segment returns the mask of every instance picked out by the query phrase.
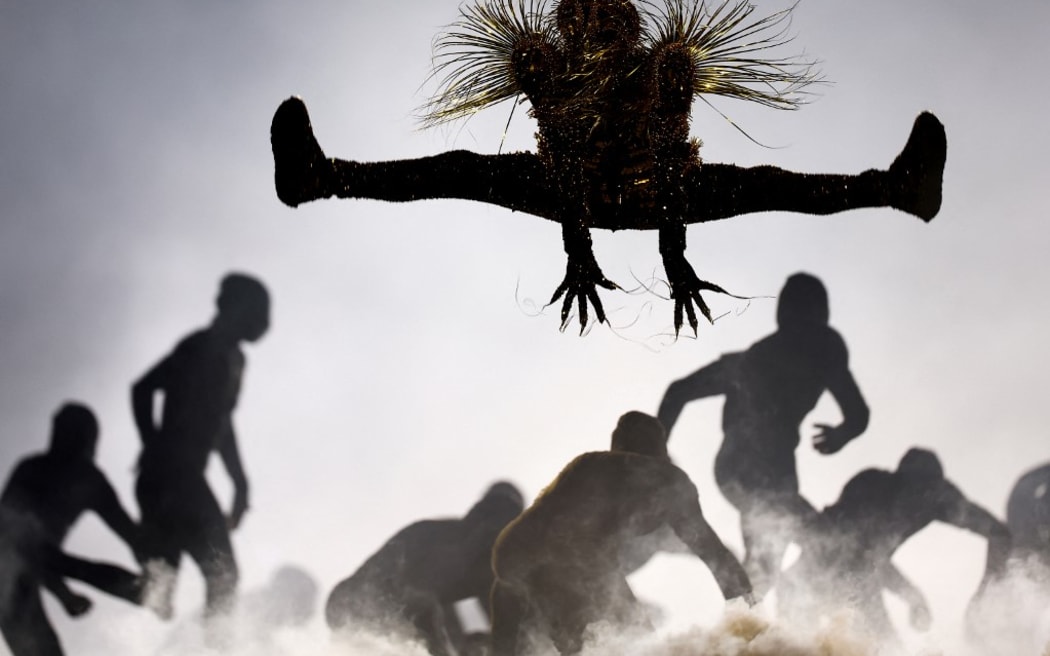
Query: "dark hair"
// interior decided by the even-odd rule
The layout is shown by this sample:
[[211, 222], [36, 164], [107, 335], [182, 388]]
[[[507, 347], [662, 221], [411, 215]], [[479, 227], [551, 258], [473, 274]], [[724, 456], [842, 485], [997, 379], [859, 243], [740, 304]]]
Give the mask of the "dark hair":
[[55, 413], [52, 418], [52, 430], [49, 450], [51, 454], [63, 457], [76, 458], [85, 457], [89, 459], [93, 457], [99, 434], [99, 424], [93, 412], [85, 405], [73, 402], [66, 402]]
[[236, 306], [249, 305], [258, 308], [265, 309], [269, 308], [270, 298], [267, 289], [258, 279], [243, 273], [229, 273], [221, 281], [219, 294], [215, 302], [220, 312], [225, 312]]
[[944, 479], [943, 468], [936, 454], [929, 450], [913, 447], [907, 451], [898, 464], [897, 472], [907, 475], [919, 475], [925, 478], [934, 479]]
[[511, 483], [504, 481], [499, 481], [490, 486], [482, 498], [468, 512], [464, 519], [468, 522], [483, 521], [491, 522], [501, 527], [508, 523], [520, 514], [524, 509], [524, 498], [519, 489]]
[[666, 430], [658, 419], [650, 415], [637, 411], [630, 411], [621, 416], [612, 434], [611, 450], [650, 456], [667, 457], [666, 438]]
[[777, 322], [780, 327], [792, 327], [802, 325], [814, 326], [827, 324], [829, 320], [829, 305], [827, 291], [820, 279], [807, 273], [796, 273], [789, 277], [780, 293], [777, 311]]

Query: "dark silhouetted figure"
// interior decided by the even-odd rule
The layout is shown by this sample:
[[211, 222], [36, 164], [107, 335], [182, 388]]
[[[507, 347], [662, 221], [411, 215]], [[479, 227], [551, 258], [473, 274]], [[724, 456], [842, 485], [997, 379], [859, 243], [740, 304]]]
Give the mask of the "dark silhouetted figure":
[[871, 468], [860, 472], [847, 483], [837, 501], [822, 512], [818, 528], [804, 544], [799, 560], [783, 577], [777, 589], [780, 610], [794, 622], [813, 621], [825, 613], [851, 608], [857, 611], [864, 627], [886, 645], [900, 645], [884, 606], [881, 591], [885, 589], [901, 597], [910, 607], [910, 621], [916, 629], [925, 630], [930, 625], [930, 612], [923, 595], [892, 563], [892, 555], [908, 539], [935, 520], [987, 537], [989, 562], [1001, 562], [1009, 548], [1010, 536], [1006, 526], [985, 510], [965, 498], [955, 485], [945, 479], [940, 461], [932, 451], [912, 447], [901, 459], [895, 472]]
[[[229, 531], [237, 527], [248, 507], [248, 484], [240, 458], [232, 420], [246, 362], [239, 343], [257, 341], [269, 328], [270, 304], [268, 292], [258, 280], [243, 274], [229, 274], [222, 280], [217, 302], [218, 312], [210, 326], [189, 335], [132, 386], [133, 412], [142, 442], [136, 493], [141, 508], [146, 554], [150, 559], [150, 599], [161, 608], [170, 608], [181, 553], [186, 551], [202, 570], [206, 585], [206, 617], [230, 610], [238, 577]], [[227, 519], [205, 480], [205, 467], [212, 452], [217, 450], [234, 484], [233, 507]], [[159, 392], [164, 397], [159, 425], [155, 420], [155, 400]]]
[[393, 632], [421, 639], [430, 653], [436, 656], [447, 656], [470, 652], [479, 638], [464, 634], [454, 606], [457, 601], [479, 598], [488, 613], [488, 597], [493, 581], [491, 558], [493, 544], [501, 530], [523, 510], [523, 496], [513, 484], [500, 482], [493, 485], [462, 519], [425, 520], [413, 523], [395, 534], [352, 575], [335, 586], [327, 600], [326, 617], [328, 625], [337, 632], [367, 629], [383, 633]]
[[571, 461], [526, 511], [500, 534], [492, 556], [496, 579], [492, 594], [494, 656], [510, 656], [529, 652], [535, 641], [548, 637], [560, 653], [571, 654], [581, 650], [586, 627], [602, 620], [618, 626], [648, 627], [649, 622], [625, 579], [636, 563], [625, 563], [621, 556], [631, 551], [630, 544], [669, 527], [687, 547], [709, 566], [725, 598], [750, 597], [751, 586], [745, 571], [704, 519], [694, 484], [667, 456], [665, 431], [655, 418], [636, 411], [623, 414], [613, 432], [610, 451], [586, 453]]
[[54, 594], [72, 617], [82, 615], [91, 608], [91, 601], [68, 587], [64, 578], [78, 579], [108, 593], [136, 604], [141, 603], [143, 584], [141, 577], [115, 565], [89, 561], [71, 556], [61, 551], [61, 545], [73, 525], [84, 511], [92, 510], [136, 553], [139, 545], [139, 530], [122, 507], [114, 490], [94, 462], [99, 431], [97, 420], [91, 410], [80, 404], [66, 403], [54, 415], [49, 449], [44, 453], [27, 457], [18, 463], [7, 482], [0, 497], [0, 630], [14, 656], [59, 656], [63, 653], [58, 639], [45, 614], [41, 596], [42, 586]]
[[1012, 540], [1006, 563], [989, 557], [983, 582], [967, 609], [967, 635], [972, 643], [980, 645], [984, 653], [999, 654], [1038, 653], [1046, 648], [1050, 603], [1050, 464], [1045, 464], [1023, 474], [1014, 485], [1007, 502], [1006, 517]]
[[1050, 464], [1046, 464], [1025, 473], [1016, 483], [1009, 496], [1007, 508], [1007, 523], [1012, 536], [1012, 557], [1035, 564], [1042, 568], [1044, 575], [1050, 575]]
[[[264, 586], [240, 594], [231, 622], [235, 637], [230, 643], [236, 644], [238, 653], [261, 652], [275, 656], [274, 643], [280, 631], [305, 627], [315, 615], [319, 592], [317, 581], [302, 568], [294, 565], [283, 565], [275, 571]], [[197, 610], [191, 617], [174, 628], [158, 651], [157, 655], [194, 654], [204, 651], [212, 654], [207, 643], [208, 636], [202, 629], [203, 612]]]
[[800, 272], [789, 277], [780, 294], [777, 312], [778, 330], [740, 353], [729, 354], [668, 387], [657, 414], [670, 433], [686, 403], [719, 394], [725, 397], [722, 425], [725, 436], [715, 461], [715, 478], [724, 496], [739, 510], [746, 553], [745, 565], [757, 590], [764, 591], [774, 583], [787, 546], [817, 513], [800, 494], [794, 453], [800, 442], [800, 424], [826, 390], [830, 392], [843, 412], [843, 422], [837, 426], [818, 424], [812, 445], [822, 454], [833, 454], [866, 429], [870, 413], [849, 368], [847, 347], [840, 334], [828, 325], [829, 309], [827, 293], [819, 278]]
[[754, 19], [751, 4], [738, 0], [710, 13], [700, 0], [668, 0], [666, 6], [623, 0], [560, 0], [548, 16], [517, 0], [477, 1], [461, 7], [461, 19], [437, 43], [437, 73], [445, 80], [426, 109], [425, 123], [435, 124], [464, 117], [501, 100], [526, 99], [538, 126], [536, 152], [488, 155], [459, 150], [419, 159], [369, 163], [327, 158], [314, 137], [304, 102], [290, 97], [276, 110], [271, 130], [277, 196], [290, 206], [332, 196], [396, 201], [453, 198], [490, 203], [560, 223], [568, 261], [564, 280], [552, 295], [551, 304], [563, 297], [562, 328], [568, 324], [573, 304], [578, 305], [581, 330], [587, 325], [589, 304], [599, 322], [606, 320], [596, 288], [617, 289], [601, 270], [592, 251], [591, 229], [659, 230], [659, 247], [674, 304], [676, 334], [685, 318], [696, 332], [696, 311], [711, 319], [702, 291], [724, 292], [722, 287], [699, 279], [685, 257], [686, 225], [756, 212], [788, 211], [820, 215], [867, 207], [894, 207], [929, 221], [939, 212], [946, 142], [943, 125], [930, 113], [921, 113], [903, 150], [887, 170], [867, 170], [857, 175], [801, 174], [769, 166], [748, 168], [700, 161], [700, 143], [688, 134], [694, 97], [730, 96], [777, 108], [796, 108], [805, 98], [804, 88], [819, 78], [810, 63], [788, 57], [765, 57], [771, 48], [784, 43], [791, 9]]

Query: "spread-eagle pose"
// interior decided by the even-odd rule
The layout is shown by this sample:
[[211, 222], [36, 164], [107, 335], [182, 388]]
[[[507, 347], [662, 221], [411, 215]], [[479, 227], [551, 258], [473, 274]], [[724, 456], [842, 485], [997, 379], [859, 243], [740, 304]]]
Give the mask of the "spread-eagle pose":
[[748, 168], [700, 161], [698, 140], [688, 137], [693, 98], [711, 94], [740, 98], [783, 109], [796, 108], [817, 76], [811, 64], [794, 58], [766, 58], [766, 50], [785, 43], [789, 9], [756, 20], [746, 0], [727, 0], [710, 9], [703, 0], [665, 0], [661, 9], [648, 0], [558, 0], [550, 10], [545, 0], [475, 0], [461, 9], [461, 17], [437, 43], [436, 75], [444, 76], [437, 95], [425, 106], [424, 124], [433, 125], [465, 117], [502, 100], [527, 99], [538, 127], [536, 152], [487, 155], [458, 150], [418, 159], [369, 163], [327, 158], [315, 139], [304, 103], [291, 97], [276, 110], [271, 130], [277, 196], [289, 206], [332, 196], [396, 201], [451, 197], [490, 203], [560, 222], [568, 261], [565, 277], [550, 301], [562, 299], [562, 328], [568, 324], [573, 303], [578, 304], [581, 333], [588, 321], [588, 303], [601, 323], [606, 319], [596, 288], [617, 289], [601, 272], [592, 250], [590, 229], [655, 229], [673, 300], [676, 334], [686, 317], [695, 334], [697, 322], [694, 306], [710, 321], [711, 315], [701, 291], [725, 292], [720, 286], [699, 279], [684, 256], [686, 225], [754, 212], [775, 211], [827, 214], [863, 207], [895, 207], [929, 222], [939, 210], [946, 143], [943, 126], [933, 114], [921, 113], [904, 148], [887, 170], [869, 170], [857, 175], [803, 174], [768, 166]]

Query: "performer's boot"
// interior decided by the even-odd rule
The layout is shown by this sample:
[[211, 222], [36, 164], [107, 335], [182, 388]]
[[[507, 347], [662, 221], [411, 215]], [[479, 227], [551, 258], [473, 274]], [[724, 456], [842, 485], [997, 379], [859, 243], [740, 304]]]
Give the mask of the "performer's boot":
[[332, 163], [325, 156], [314, 136], [306, 106], [300, 98], [292, 97], [284, 101], [275, 112], [271, 127], [271, 142], [275, 167], [275, 185], [278, 198], [287, 205], [295, 207], [302, 203], [331, 196]]
[[910, 213], [928, 222], [935, 217], [941, 207], [943, 173], [946, 156], [946, 139], [944, 127], [934, 115], [925, 111], [915, 119], [912, 131], [904, 148], [890, 167], [888, 172], [891, 188], [891, 206]]

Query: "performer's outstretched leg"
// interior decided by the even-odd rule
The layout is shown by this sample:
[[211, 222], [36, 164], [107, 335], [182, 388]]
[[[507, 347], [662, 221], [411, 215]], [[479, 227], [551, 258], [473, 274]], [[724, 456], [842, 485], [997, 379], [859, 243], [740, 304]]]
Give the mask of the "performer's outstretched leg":
[[288, 98], [276, 111], [271, 128], [271, 141], [275, 162], [275, 184], [278, 197], [292, 208], [309, 201], [335, 196], [343, 198], [363, 198], [400, 202], [425, 199], [454, 198], [485, 202], [548, 218], [552, 215], [554, 199], [546, 182], [546, 175], [538, 157], [531, 153], [484, 155], [462, 150], [416, 159], [366, 163], [326, 158], [314, 137], [305, 105], [299, 98]]
[[931, 113], [922, 113], [916, 120], [906, 145], [888, 170], [868, 170], [858, 175], [802, 174], [768, 166], [745, 168], [725, 164], [705, 163], [693, 172], [687, 188], [690, 208], [685, 222], [692, 223], [721, 219], [752, 212], [783, 211], [825, 215], [859, 208], [892, 207], [912, 214], [928, 222], [938, 213], [941, 203], [941, 186], [946, 155], [946, 140], [943, 124]]

